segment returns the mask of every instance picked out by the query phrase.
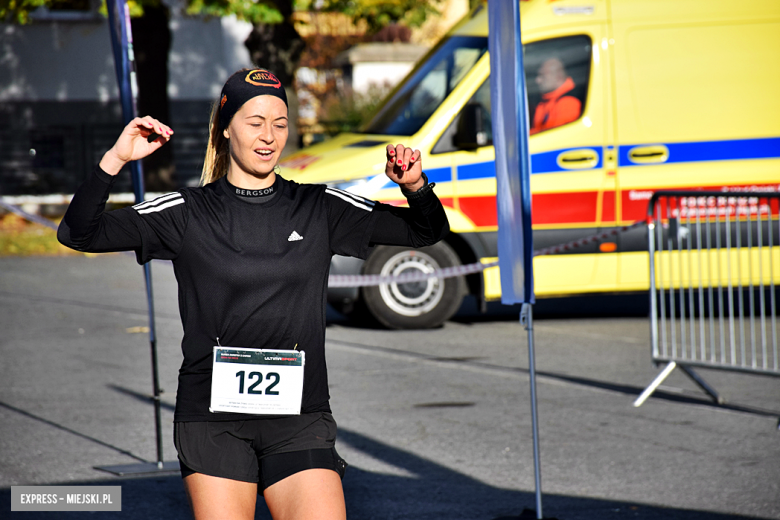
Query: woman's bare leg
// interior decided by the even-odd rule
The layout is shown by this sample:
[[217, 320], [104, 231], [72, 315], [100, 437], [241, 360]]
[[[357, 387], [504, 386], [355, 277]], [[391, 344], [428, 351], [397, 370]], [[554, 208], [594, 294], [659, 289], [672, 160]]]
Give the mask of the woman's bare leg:
[[196, 520], [254, 520], [257, 495], [257, 484], [194, 473], [184, 478], [184, 485]]
[[274, 520], [346, 520], [346, 509], [341, 479], [337, 472], [329, 469], [308, 469], [294, 474], [272, 485], [264, 491], [264, 497]]

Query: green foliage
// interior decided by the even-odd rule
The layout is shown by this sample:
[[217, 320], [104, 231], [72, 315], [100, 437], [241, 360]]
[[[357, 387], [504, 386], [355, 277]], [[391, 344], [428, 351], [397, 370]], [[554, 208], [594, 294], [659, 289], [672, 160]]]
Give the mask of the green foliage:
[[[159, 0], [126, 0], [130, 16], [133, 18], [141, 17], [144, 13], [144, 8], [159, 5]], [[106, 0], [102, 0], [99, 12], [102, 16], [108, 17], [108, 12], [106, 2]], [[60, 0], [64, 2], [69, 0]]]
[[[89, 0], [0, 0], [0, 21], [4, 21], [23, 25], [31, 22], [30, 14], [41, 7], [53, 11], [87, 11], [91, 8]], [[128, 5], [131, 17], [139, 17], [143, 15], [144, 7], [160, 5], [160, 0], [126, 0]], [[98, 13], [107, 16], [106, 0], [102, 0]]]
[[29, 23], [29, 14], [33, 11], [47, 3], [47, 0], [5, 0], [0, 3], [0, 21], [8, 21], [12, 23], [24, 24]]
[[[274, 0], [187, 0], [187, 14], [200, 14], [216, 17], [234, 15], [238, 18], [252, 23], [269, 24], [278, 24], [285, 21]], [[0, 20], [6, 20], [12, 23], [25, 24], [30, 22], [30, 14], [41, 6], [51, 10], [84, 10], [84, 0], [0, 0]], [[141, 17], [144, 12], [144, 7], [155, 6], [159, 5], [160, 0], [126, 0], [132, 17]], [[100, 13], [107, 17], [107, 10], [105, 0], [103, 0], [99, 9]]]
[[356, 132], [374, 115], [384, 99], [391, 89], [389, 85], [378, 86], [373, 84], [366, 93], [357, 93], [349, 89], [345, 90], [333, 89], [328, 91], [322, 102], [319, 117], [320, 123], [329, 136], [333, 136], [343, 132]]
[[278, 24], [284, 22], [284, 18], [274, 1], [270, 0], [188, 0], [187, 14], [203, 14], [209, 16], [219, 17], [230, 15], [235, 15], [238, 19], [247, 21], [254, 24]]
[[30, 223], [11, 213], [0, 216], [0, 257], [13, 256], [24, 256], [41, 255], [46, 256], [59, 255], [80, 254], [61, 245], [57, 240], [56, 231], [39, 225]]
[[441, 13], [433, 6], [439, 1], [433, 0], [323, 0], [321, 11], [341, 12], [349, 16], [356, 22], [362, 20], [366, 22], [369, 34], [373, 34], [392, 23], [401, 23], [408, 27], [418, 27], [423, 24], [429, 15], [437, 15]]
[[[299, 11], [318, 8], [322, 11], [341, 12], [349, 16], [356, 22], [362, 20], [367, 23], [369, 34], [374, 34], [390, 23], [401, 23], [409, 27], [418, 27], [431, 15], [441, 14], [434, 6], [438, 0], [324, 0], [317, 2], [310, 0], [291, 0], [294, 10]], [[187, 0], [187, 13], [218, 17], [231, 15], [254, 24], [278, 24], [286, 22], [278, 6], [280, 0]], [[83, 0], [0, 0], [0, 19], [20, 24], [30, 23], [30, 13], [42, 6], [52, 10], [63, 9], [78, 9]], [[161, 0], [128, 0], [131, 16], [142, 16], [144, 6], [158, 5]], [[101, 14], [106, 14], [105, 0], [103, 0], [100, 10]]]

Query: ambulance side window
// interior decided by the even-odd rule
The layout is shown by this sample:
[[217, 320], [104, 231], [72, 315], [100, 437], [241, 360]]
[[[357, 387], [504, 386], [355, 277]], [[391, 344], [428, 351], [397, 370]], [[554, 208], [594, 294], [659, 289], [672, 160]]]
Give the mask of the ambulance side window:
[[[575, 121], [581, 117], [586, 105], [590, 74], [592, 50], [590, 37], [583, 35], [532, 42], [524, 46], [524, 62], [528, 97], [530, 134], [535, 134]], [[492, 146], [490, 83], [488, 78], [480, 87], [454, 119], [432, 150], [433, 154], [453, 152], [459, 150], [473, 150], [483, 146]]]
[[423, 62], [399, 89], [384, 104], [362, 131], [369, 134], [402, 135], [412, 136], [428, 121], [431, 116], [464, 78], [487, 50], [487, 37], [453, 36], [442, 41], [427, 61]]
[[530, 134], [534, 134], [555, 128], [577, 120], [582, 116], [587, 100], [592, 54], [592, 46], [590, 38], [584, 35], [580, 35], [533, 42], [524, 46], [524, 63], [528, 96]]

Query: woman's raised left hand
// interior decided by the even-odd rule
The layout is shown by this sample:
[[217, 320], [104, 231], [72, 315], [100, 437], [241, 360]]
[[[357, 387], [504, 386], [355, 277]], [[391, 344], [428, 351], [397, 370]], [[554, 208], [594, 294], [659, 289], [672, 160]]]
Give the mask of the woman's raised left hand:
[[386, 169], [386, 173], [388, 177], [406, 191], [413, 192], [417, 191], [425, 185], [425, 181], [422, 175], [421, 154], [419, 150], [415, 150], [408, 148], [401, 144], [394, 145], [388, 145], [386, 149], [387, 158]]

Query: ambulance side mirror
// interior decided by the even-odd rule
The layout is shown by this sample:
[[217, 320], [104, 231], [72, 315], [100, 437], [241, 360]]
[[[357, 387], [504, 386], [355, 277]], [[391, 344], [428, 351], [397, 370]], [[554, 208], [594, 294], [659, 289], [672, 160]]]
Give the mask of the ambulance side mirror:
[[492, 131], [490, 117], [488, 111], [480, 103], [469, 103], [462, 109], [457, 126], [457, 130], [453, 138], [453, 143], [457, 149], [472, 150], [492, 144]]

